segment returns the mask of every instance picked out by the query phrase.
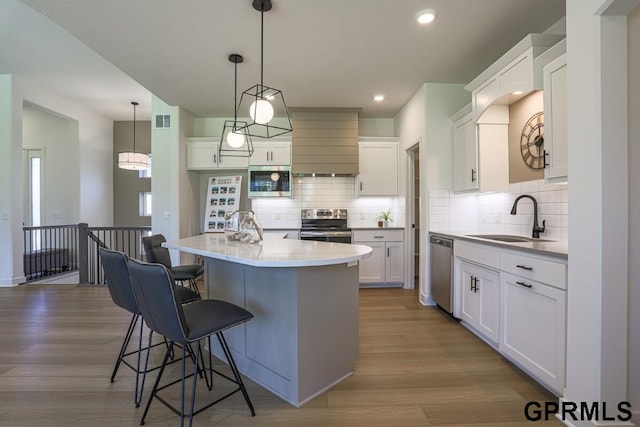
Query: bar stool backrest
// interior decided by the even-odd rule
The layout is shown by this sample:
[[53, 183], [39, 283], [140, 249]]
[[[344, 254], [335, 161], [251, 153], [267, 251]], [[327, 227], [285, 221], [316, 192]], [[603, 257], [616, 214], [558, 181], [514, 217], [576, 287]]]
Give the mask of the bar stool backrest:
[[161, 234], [154, 235], [148, 236], [142, 238], [142, 243], [145, 253], [147, 262], [152, 263], [159, 263], [170, 269], [172, 267], [169, 250], [161, 246], [162, 243], [166, 242], [166, 238]]
[[173, 279], [165, 266], [157, 263], [151, 264], [129, 259], [128, 263], [134, 295], [145, 322], [150, 329], [181, 345], [186, 345], [188, 334], [181, 300], [175, 293]]
[[128, 259], [127, 255], [121, 252], [103, 248], [99, 248], [99, 253], [109, 291], [113, 301], [116, 305], [128, 311], [133, 314], [141, 314], [134, 295], [128, 268]]

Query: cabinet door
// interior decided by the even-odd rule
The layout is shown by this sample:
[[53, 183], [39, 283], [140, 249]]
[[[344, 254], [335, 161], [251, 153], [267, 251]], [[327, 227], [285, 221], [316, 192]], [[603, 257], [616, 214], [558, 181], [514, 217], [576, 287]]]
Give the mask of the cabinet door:
[[454, 191], [466, 191], [478, 189], [478, 167], [477, 163], [478, 159], [476, 132], [476, 126], [470, 113], [462, 119], [454, 124]]
[[500, 319], [499, 315], [500, 301], [499, 295], [500, 285], [500, 281], [499, 274], [490, 270], [478, 269], [478, 281], [477, 285], [479, 296], [479, 304], [477, 329], [491, 341], [497, 344], [499, 340], [499, 333]]
[[217, 143], [210, 141], [211, 142], [203, 141], [187, 142], [187, 169], [192, 170], [209, 170], [217, 168]]
[[479, 298], [475, 289], [474, 277], [475, 278], [475, 270], [473, 266], [464, 262], [460, 262], [459, 281], [461, 291], [460, 318], [471, 325], [476, 325], [478, 316], [479, 306], [478, 302]]
[[[223, 152], [218, 156], [218, 169], [238, 169], [247, 168], [249, 164], [249, 157], [239, 157], [226, 155], [225, 151], [221, 151]], [[223, 149], [227, 150], [232, 149], [223, 141]]]
[[563, 392], [565, 380], [566, 308], [566, 292], [531, 280], [503, 272], [501, 276], [502, 312], [501, 330], [499, 347], [502, 352], [553, 390], [559, 393]]
[[567, 86], [566, 53], [552, 61], [543, 68], [543, 79], [544, 91], [543, 95], [545, 123], [544, 147], [545, 151], [545, 179], [552, 182], [563, 181], [567, 179], [568, 175], [567, 119]]
[[386, 256], [385, 247], [385, 243], [377, 242], [355, 242], [370, 246], [373, 250], [372, 255], [360, 261], [359, 269], [360, 283], [381, 283], [385, 282], [385, 260]]
[[359, 171], [357, 187], [357, 196], [393, 196], [398, 194], [398, 143], [359, 142]]
[[270, 146], [270, 151], [271, 153], [270, 158], [271, 160], [270, 165], [291, 165], [291, 143], [285, 142], [272, 142]]
[[386, 269], [386, 282], [393, 283], [404, 283], [404, 244], [401, 242], [387, 242], [385, 246], [386, 254], [385, 271]]
[[462, 289], [462, 295], [460, 315], [461, 319], [465, 321], [479, 333], [492, 342], [497, 343], [499, 339], [499, 306], [500, 302], [499, 295], [499, 289], [500, 283], [498, 273], [484, 268], [463, 262], [460, 263], [460, 282]]
[[253, 143], [254, 151], [249, 161], [249, 165], [269, 165], [270, 159], [270, 145], [268, 142], [260, 141], [254, 141]]

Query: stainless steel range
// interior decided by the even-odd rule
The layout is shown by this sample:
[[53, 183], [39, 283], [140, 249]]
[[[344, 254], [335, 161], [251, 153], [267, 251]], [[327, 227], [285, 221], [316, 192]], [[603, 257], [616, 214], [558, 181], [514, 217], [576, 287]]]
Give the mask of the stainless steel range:
[[328, 241], [326, 242], [352, 243], [352, 231], [347, 225], [347, 209], [303, 209], [301, 212], [301, 227], [300, 236], [301, 240]]

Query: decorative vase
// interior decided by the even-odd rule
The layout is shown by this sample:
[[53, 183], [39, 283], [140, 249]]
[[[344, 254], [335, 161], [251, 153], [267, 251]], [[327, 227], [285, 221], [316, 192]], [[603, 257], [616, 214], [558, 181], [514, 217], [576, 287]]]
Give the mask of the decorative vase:
[[378, 220], [378, 227], [383, 227], [384, 223], [384, 221], [382, 220]]

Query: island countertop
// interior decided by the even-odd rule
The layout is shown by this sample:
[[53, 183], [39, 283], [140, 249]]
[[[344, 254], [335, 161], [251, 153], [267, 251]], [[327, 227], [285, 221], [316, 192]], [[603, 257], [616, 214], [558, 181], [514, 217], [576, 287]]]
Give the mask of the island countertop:
[[353, 262], [361, 260], [371, 255], [373, 249], [368, 246], [364, 245], [299, 240], [295, 239], [283, 239], [280, 233], [265, 233], [263, 242], [251, 244], [227, 240], [223, 233], [207, 233], [164, 243], [164, 247], [207, 257], [258, 267], [299, 267], [333, 265]]

